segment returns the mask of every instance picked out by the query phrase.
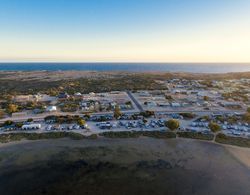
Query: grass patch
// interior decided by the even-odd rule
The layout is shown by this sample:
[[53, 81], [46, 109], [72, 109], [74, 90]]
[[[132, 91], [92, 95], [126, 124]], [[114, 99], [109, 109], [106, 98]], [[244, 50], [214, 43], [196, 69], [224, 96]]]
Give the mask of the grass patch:
[[170, 132], [156, 131], [152, 131], [150, 132], [141, 132], [142, 134], [142, 136], [150, 137], [155, 138], [161, 139], [172, 138], [176, 138], [176, 134], [174, 132]]
[[195, 139], [204, 140], [209, 140], [209, 141], [213, 140], [214, 136], [213, 134], [203, 134], [200, 132], [195, 133], [197, 132], [179, 132], [176, 134], [180, 137], [185, 138]]
[[242, 147], [246, 147], [250, 148], [250, 139], [238, 137], [234, 137], [228, 136], [225, 135], [220, 133], [220, 134], [217, 135], [215, 141], [222, 144], [226, 144], [238, 146]]
[[[87, 138], [89, 138], [77, 133], [71, 132], [50, 132], [48, 133], [16, 133], [4, 134], [0, 135], [0, 143], [6, 143], [16, 141], [20, 141], [24, 139], [28, 140], [32, 140], [49, 139], [54, 139], [63, 138], [67, 137], [75, 140], [79, 140]], [[92, 139], [92, 136], [91, 137]]]
[[176, 134], [172, 132], [153, 131], [148, 132], [142, 131], [125, 131], [121, 132], [104, 132], [98, 135], [110, 138], [139, 138], [140, 136], [144, 136], [149, 137], [161, 139], [172, 138], [176, 138]]
[[131, 131], [115, 132], [111, 132], [112, 131], [108, 132], [104, 132], [99, 134], [101, 136], [103, 136], [109, 138], [138, 138], [140, 136], [139, 132]]

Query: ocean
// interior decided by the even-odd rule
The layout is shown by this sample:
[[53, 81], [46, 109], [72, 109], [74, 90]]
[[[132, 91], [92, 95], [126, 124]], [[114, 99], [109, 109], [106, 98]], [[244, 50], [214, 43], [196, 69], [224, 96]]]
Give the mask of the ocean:
[[245, 72], [250, 71], [250, 63], [0, 63], [0, 71], [61, 71], [67, 71], [71, 70], [78, 71], [119, 71], [140, 72], [180, 72], [203, 73], [217, 73], [240, 72]]

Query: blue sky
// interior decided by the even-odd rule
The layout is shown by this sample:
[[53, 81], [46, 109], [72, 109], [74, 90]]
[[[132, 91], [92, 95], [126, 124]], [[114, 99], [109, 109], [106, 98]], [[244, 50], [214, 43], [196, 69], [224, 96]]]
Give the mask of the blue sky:
[[149, 0], [0, 0], [0, 61], [125, 61], [196, 62], [200, 61], [209, 62], [223, 61], [228, 62], [249, 62], [250, 44], [248, 36], [250, 32], [250, 0]]

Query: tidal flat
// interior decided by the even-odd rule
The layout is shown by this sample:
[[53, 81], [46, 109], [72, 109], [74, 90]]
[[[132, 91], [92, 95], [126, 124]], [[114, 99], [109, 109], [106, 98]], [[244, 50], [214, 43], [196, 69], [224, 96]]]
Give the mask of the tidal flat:
[[160, 139], [146, 138], [145, 137], [132, 139], [115, 139], [101, 138], [94, 140], [72, 140], [67, 138], [54, 140], [25, 141], [0, 145], [0, 194], [83, 194], [106, 194], [110, 195], [145, 194], [186, 194], [250, 194], [250, 149], [227, 146], [195, 140], [183, 139]]

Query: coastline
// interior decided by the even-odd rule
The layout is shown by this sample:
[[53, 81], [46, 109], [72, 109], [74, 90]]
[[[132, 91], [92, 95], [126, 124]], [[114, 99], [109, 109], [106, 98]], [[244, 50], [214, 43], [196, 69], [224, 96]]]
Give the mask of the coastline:
[[148, 62], [149, 63], [141, 62], [87, 62], [83, 63], [79, 62], [51, 62], [53, 63], [47, 62], [17, 62], [19, 63], [10, 62], [8, 63], [0, 62], [0, 70], [9, 71], [9, 70], [22, 71], [38, 71], [36, 70], [43, 71], [65, 71], [69, 70], [82, 71], [97, 71], [104, 72], [112, 71], [143, 72], [156, 72], [154, 71], [161, 72], [177, 72], [214, 73], [242, 72], [250, 71], [250, 63], [201, 63], [203, 62], [197, 63], [178, 63]]

